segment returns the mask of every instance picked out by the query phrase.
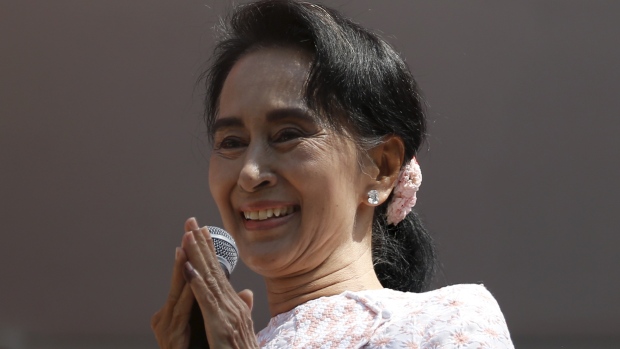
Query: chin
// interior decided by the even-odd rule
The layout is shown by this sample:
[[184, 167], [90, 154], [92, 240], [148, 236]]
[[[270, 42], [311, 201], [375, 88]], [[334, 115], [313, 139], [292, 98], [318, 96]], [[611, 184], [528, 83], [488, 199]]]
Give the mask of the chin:
[[251, 270], [264, 277], [274, 277], [281, 276], [287, 272], [286, 269], [292, 265], [295, 259], [292, 253], [295, 249], [286, 241], [281, 241], [255, 242], [251, 243], [250, 246], [239, 246], [240, 254], [242, 260]]

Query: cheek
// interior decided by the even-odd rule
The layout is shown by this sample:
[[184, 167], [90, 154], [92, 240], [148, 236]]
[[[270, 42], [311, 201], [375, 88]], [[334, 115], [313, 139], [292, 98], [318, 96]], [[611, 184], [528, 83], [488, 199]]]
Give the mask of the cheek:
[[307, 209], [309, 223], [316, 225], [331, 225], [350, 224], [348, 217], [354, 217], [359, 203], [358, 196], [359, 180], [360, 172], [356, 160], [356, 155], [344, 146], [339, 147], [329, 144], [320, 144], [310, 144], [299, 148], [294, 157], [295, 162], [291, 161], [287, 164], [290, 182], [299, 189], [304, 205]]
[[217, 163], [217, 162], [214, 158], [214, 156], [212, 156], [209, 162], [208, 182], [210, 191], [213, 198], [215, 199], [218, 195], [217, 188], [219, 188], [219, 184], [220, 180], [219, 175], [221, 173], [218, 168]]
[[[327, 186], [332, 190], [342, 191], [346, 191], [355, 185], [358, 180], [360, 173], [359, 167], [356, 161], [357, 155], [352, 145], [343, 142], [335, 144], [334, 140], [325, 140], [321, 142], [310, 142], [302, 147], [296, 152], [294, 159], [297, 160], [297, 164], [290, 164], [293, 166], [297, 165], [297, 172], [309, 183], [315, 183]], [[321, 187], [314, 189], [320, 192], [324, 192]]]
[[209, 172], [208, 179], [210, 192], [220, 211], [223, 215], [223, 208], [230, 206], [227, 194], [236, 183], [236, 177], [234, 174], [234, 168], [224, 160], [217, 156], [212, 156], [209, 163]]

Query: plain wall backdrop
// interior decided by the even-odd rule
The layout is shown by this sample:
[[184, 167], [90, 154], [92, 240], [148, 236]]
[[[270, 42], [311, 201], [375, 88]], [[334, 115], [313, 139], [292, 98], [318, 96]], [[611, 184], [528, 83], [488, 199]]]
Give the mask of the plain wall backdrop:
[[[0, 348], [148, 348], [156, 345], [149, 327], [150, 316], [165, 302], [175, 247], [179, 245], [185, 218], [195, 215], [202, 224], [217, 225], [221, 223], [207, 186], [209, 148], [201, 118], [203, 88], [195, 83], [207, 64], [215, 34], [212, 28], [231, 5], [227, 1], [199, 0], [102, 0], [4, 1], [0, 8]], [[481, 282], [495, 295], [505, 315], [513, 338], [520, 348], [618, 347], [620, 342], [620, 254], [620, 183], [620, 103], [618, 83], [620, 79], [620, 1], [407, 1], [335, 0], [326, 2], [365, 26], [376, 29], [402, 53], [421, 86], [429, 106], [430, 137], [419, 159], [424, 175], [417, 207], [438, 243], [442, 267], [434, 285]], [[237, 289], [252, 288], [256, 295], [254, 315], [257, 331], [268, 321], [263, 281], [241, 265], [231, 278]]]

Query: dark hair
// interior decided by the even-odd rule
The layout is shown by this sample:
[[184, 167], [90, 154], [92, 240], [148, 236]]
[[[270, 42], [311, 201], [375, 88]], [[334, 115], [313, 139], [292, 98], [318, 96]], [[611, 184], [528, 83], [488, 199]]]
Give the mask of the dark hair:
[[[422, 100], [415, 81], [404, 62], [390, 45], [381, 38], [347, 19], [335, 11], [321, 5], [291, 0], [264, 0], [236, 7], [223, 31], [223, 36], [215, 48], [211, 67], [205, 74], [207, 91], [205, 113], [206, 126], [210, 132], [218, 110], [219, 96], [226, 78], [233, 65], [245, 54], [263, 47], [278, 46], [302, 48], [313, 54], [309, 76], [306, 82], [304, 97], [309, 108], [315, 111], [335, 130], [349, 132], [362, 148], [368, 148], [391, 134], [400, 137], [404, 143], [406, 161], [415, 156], [424, 139], [426, 126]], [[398, 225], [387, 225], [386, 212], [389, 200], [376, 208], [373, 225], [373, 264], [378, 277], [384, 287], [405, 291], [421, 291], [428, 287], [435, 270], [435, 252], [432, 240], [418, 217], [413, 211]]]

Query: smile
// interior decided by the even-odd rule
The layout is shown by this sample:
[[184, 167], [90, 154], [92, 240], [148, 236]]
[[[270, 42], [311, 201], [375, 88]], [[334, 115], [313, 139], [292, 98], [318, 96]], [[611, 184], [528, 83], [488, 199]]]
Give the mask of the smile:
[[295, 206], [286, 206], [284, 207], [271, 208], [267, 209], [254, 211], [244, 211], [242, 212], [246, 220], [265, 220], [274, 217], [282, 217], [290, 214], [295, 211]]

